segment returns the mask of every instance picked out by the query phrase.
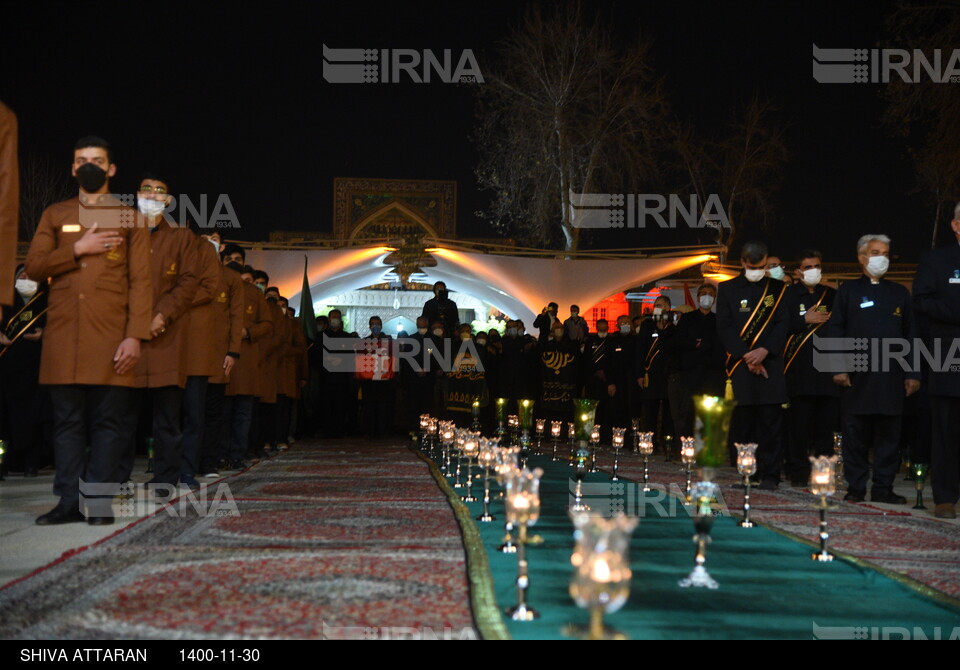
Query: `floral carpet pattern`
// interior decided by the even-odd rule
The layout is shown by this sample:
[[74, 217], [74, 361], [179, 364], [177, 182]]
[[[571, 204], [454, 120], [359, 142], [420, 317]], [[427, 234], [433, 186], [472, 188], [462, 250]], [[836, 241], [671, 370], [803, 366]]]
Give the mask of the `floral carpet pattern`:
[[461, 533], [447, 501], [422, 461], [404, 445], [394, 442], [299, 444], [284, 454], [217, 483], [228, 487], [239, 515], [204, 514], [188, 504], [177, 514], [162, 511], [124, 527], [107, 539], [64, 558], [0, 589], [0, 637], [24, 639], [278, 639], [420, 637], [475, 639]]

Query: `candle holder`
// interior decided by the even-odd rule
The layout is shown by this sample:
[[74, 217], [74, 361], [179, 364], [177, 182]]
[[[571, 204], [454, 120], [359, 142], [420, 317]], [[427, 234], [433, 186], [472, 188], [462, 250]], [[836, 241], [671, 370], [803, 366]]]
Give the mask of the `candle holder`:
[[614, 460], [613, 471], [611, 479], [613, 481], [619, 481], [618, 472], [619, 463], [618, 465], [620, 451], [624, 445], [626, 429], [624, 428], [612, 428], [612, 445], [614, 452]]
[[506, 613], [513, 621], [532, 621], [539, 618], [541, 614], [527, 604], [527, 597], [530, 586], [529, 568], [526, 554], [527, 534], [528, 527], [535, 525], [539, 517], [540, 508], [539, 485], [543, 471], [538, 468], [532, 471], [525, 468], [515, 473], [507, 480], [507, 516], [518, 530], [517, 548], [518, 564], [516, 585], [518, 603], [514, 606], [506, 609]]
[[154, 447], [155, 441], [153, 437], [147, 437], [145, 440], [147, 451], [148, 459], [145, 473], [150, 474], [154, 472], [154, 467], [155, 451]]
[[843, 434], [840, 432], [833, 432], [833, 449], [834, 455], [837, 459], [835, 468], [836, 476], [836, 483], [835, 485], [836, 491], [843, 491], [845, 488], [844, 461], [843, 460]]
[[[495, 467], [496, 480], [501, 488], [501, 495], [505, 498], [506, 482], [519, 470], [517, 466], [519, 449], [511, 447], [499, 447], [497, 451], [498, 463]], [[513, 540], [514, 523], [509, 516], [505, 516], [505, 534], [503, 543], [496, 549], [500, 553], [516, 553], [517, 547]]]
[[591, 456], [590, 461], [590, 465], [588, 472], [593, 473], [598, 472], [596, 465], [596, 455], [599, 449], [601, 425], [595, 424], [590, 434]]
[[502, 439], [505, 432], [506, 408], [508, 402], [508, 398], [495, 398], [495, 405], [496, 419], [498, 424], [497, 431], [497, 437]]
[[471, 429], [474, 431], [481, 431], [480, 414], [480, 399], [475, 398], [472, 403], [471, 409], [472, 417]]
[[836, 492], [836, 468], [837, 460], [835, 456], [820, 456], [818, 457], [810, 457], [811, 466], [810, 485], [811, 492], [820, 498], [819, 504], [815, 507], [819, 510], [820, 523], [819, 527], [820, 551], [811, 555], [813, 560], [820, 562], [831, 562], [834, 557], [828, 551], [827, 546], [829, 538], [826, 513], [829, 506], [827, 498]]
[[521, 449], [521, 468], [525, 468], [527, 464], [531, 450], [532, 439], [531, 438], [531, 431], [533, 427], [533, 415], [534, 401], [527, 399], [520, 399], [518, 402], [518, 430], [521, 431], [520, 443]]
[[820, 513], [820, 552], [810, 555], [812, 559], [821, 563], [827, 563], [833, 560], [833, 556], [827, 549], [827, 540], [831, 539], [827, 529], [827, 510], [830, 505], [827, 499], [837, 491], [837, 456], [810, 456], [810, 492], [816, 496], [820, 496], [820, 501], [815, 507]]
[[[420, 432], [419, 437], [421, 446], [425, 449], [429, 448], [427, 441], [427, 430], [430, 418], [428, 414], [422, 414], [419, 418], [419, 422]], [[433, 455], [431, 452], [431, 458]]]
[[912, 508], [917, 510], [926, 509], [923, 499], [923, 491], [925, 483], [929, 470], [929, 466], [924, 463], [912, 462], [912, 471], [914, 483], [917, 494], [916, 505]]
[[908, 447], [904, 452], [902, 460], [906, 473], [904, 481], [914, 481], [913, 468], [914, 460], [912, 447]]
[[553, 448], [552, 461], [555, 462], [559, 461], [559, 457], [557, 455], [558, 443], [562, 428], [564, 422], [555, 420], [551, 422], [551, 435], [553, 439]]
[[681, 460], [685, 467], [686, 478], [686, 482], [684, 491], [685, 495], [685, 503], [692, 503], [691, 493], [692, 485], [692, 468], [696, 461], [695, 437], [681, 437]]
[[462, 461], [463, 447], [465, 440], [465, 429], [455, 429], [455, 436], [453, 448], [455, 450], [457, 461], [456, 460], [455, 480], [452, 486], [455, 489], [463, 488], [465, 484], [461, 482]]
[[640, 453], [643, 457], [643, 492], [649, 492], [653, 490], [649, 485], [649, 459], [654, 450], [653, 437], [653, 432], [638, 433], [639, 446], [638, 447]]
[[477, 521], [485, 523], [495, 521], [495, 517], [490, 514], [490, 469], [496, 466], [497, 460], [497, 451], [499, 439], [481, 439], [478, 460], [479, 465], [483, 468], [484, 491], [483, 500], [483, 510], [481, 515], [476, 518]]
[[432, 417], [428, 417], [427, 434], [427, 441], [431, 444], [430, 449], [435, 450], [439, 442], [439, 420]]
[[473, 480], [472, 469], [473, 459], [479, 454], [479, 444], [480, 434], [472, 431], [466, 431], [462, 449], [463, 454], [467, 459], [467, 470], [466, 495], [460, 498], [464, 503], [477, 502], [477, 498], [472, 495], [472, 488]]
[[707, 546], [712, 542], [711, 532], [714, 521], [712, 504], [719, 488], [713, 479], [717, 468], [723, 465], [726, 456], [730, 423], [736, 402], [715, 396], [702, 395], [693, 397], [696, 416], [694, 446], [700, 479], [691, 490], [691, 497], [695, 504], [695, 516], [694, 520], [696, 553], [694, 570], [678, 584], [684, 588], [692, 587], [719, 588], [719, 584], [710, 576], [705, 567]]
[[542, 455], [542, 439], [545, 431], [546, 423], [546, 419], [540, 418], [535, 419], [535, 427], [537, 438], [537, 442], [535, 452], [536, 455]]
[[568, 439], [569, 452], [568, 464], [573, 468], [576, 464], [576, 454], [577, 448], [575, 426], [575, 422], [568, 422]]
[[0, 481], [5, 481], [4, 471], [3, 467], [7, 448], [6, 440], [0, 440]]
[[511, 446], [518, 446], [518, 435], [519, 419], [518, 415], [508, 415], [507, 419], [507, 423], [509, 442]]
[[582, 483], [586, 474], [590, 469], [591, 451], [588, 445], [588, 440], [593, 433], [596, 410], [599, 401], [590, 399], [573, 399], [575, 423], [571, 426], [572, 432], [577, 442], [577, 448], [572, 463], [575, 469], [575, 476], [576, 482], [574, 502], [570, 509], [577, 512], [590, 511], [589, 507], [582, 502]]
[[640, 418], [631, 418], [631, 430], [633, 450], [637, 453], [639, 451], [640, 433]]
[[575, 527], [574, 536], [576, 543], [571, 559], [574, 570], [570, 584], [570, 595], [578, 606], [591, 612], [589, 626], [567, 626], [563, 634], [593, 640], [616, 639], [626, 639], [626, 635], [604, 626], [603, 617], [620, 609], [628, 599], [632, 575], [629, 557], [630, 536], [640, 520], [636, 518], [629, 518], [622, 514], [609, 519], [573, 511], [570, 515]]
[[441, 471], [449, 477], [451, 464], [451, 456], [450, 451], [455, 439], [455, 429], [452, 422], [444, 421], [439, 429], [440, 440], [442, 445], [441, 459], [442, 457]]
[[743, 483], [745, 492], [744, 496], [743, 509], [744, 519], [737, 524], [741, 527], [746, 528], [751, 528], [755, 525], [750, 521], [750, 502], [751, 478], [757, 471], [756, 451], [758, 445], [755, 443], [734, 443], [737, 450], [737, 465], [738, 471], [743, 478]]

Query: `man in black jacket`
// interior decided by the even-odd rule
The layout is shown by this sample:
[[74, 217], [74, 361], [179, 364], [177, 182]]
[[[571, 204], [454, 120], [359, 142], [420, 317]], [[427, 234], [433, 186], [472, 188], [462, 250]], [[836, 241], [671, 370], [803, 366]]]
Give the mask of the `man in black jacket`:
[[[917, 313], [926, 317], [933, 343], [941, 348], [941, 362], [945, 360], [953, 345], [960, 337], [960, 204], [957, 204], [951, 226], [956, 240], [946, 246], [927, 252], [921, 259], [913, 285], [913, 301]], [[929, 377], [929, 389], [933, 423], [933, 433], [931, 457], [931, 475], [935, 506], [935, 517], [956, 519], [956, 504], [960, 495], [960, 366], [946, 365], [937, 370], [932, 370]]]
[[449, 293], [444, 282], [439, 281], [434, 284], [433, 290], [435, 297], [429, 300], [424, 304], [422, 316], [426, 317], [430, 325], [439, 320], [443, 325], [447, 336], [452, 336], [459, 324], [459, 317], [457, 305], [449, 297]]
[[642, 322], [636, 340], [634, 367], [638, 387], [636, 391], [642, 407], [643, 430], [654, 433], [657, 446], [663, 446], [662, 436], [674, 433], [669, 401], [667, 391], [667, 379], [676, 369], [674, 340], [677, 329], [672, 320], [671, 303], [666, 295], [656, 297], [652, 318]]
[[[843, 451], [844, 473], [848, 483], [847, 502], [862, 502], [865, 498], [868, 475], [868, 450], [874, 447], [872, 501], [891, 504], [904, 504], [906, 499], [894, 493], [892, 487], [900, 462], [898, 447], [900, 438], [904, 399], [919, 390], [919, 370], [905, 370], [894, 361], [871, 361], [866, 370], [844, 372], [833, 375], [834, 382], [841, 387], [841, 408], [844, 439]], [[902, 285], [882, 278], [889, 266], [890, 239], [884, 235], [863, 235], [857, 243], [858, 258], [863, 270], [862, 278], [842, 283], [838, 291], [827, 327], [830, 338], [857, 338], [873, 344], [871, 350], [884, 350], [888, 342], [894, 344], [905, 339], [912, 343], [917, 339], [910, 294]]]
[[798, 487], [806, 486], [809, 480], [810, 466], [809, 455], [829, 455], [833, 453], [832, 434], [839, 429], [839, 391], [829, 372], [821, 372], [815, 368], [813, 354], [813, 337], [824, 333], [826, 323], [830, 316], [836, 290], [820, 283], [822, 275], [822, 256], [818, 250], [804, 250], [797, 257], [798, 267], [795, 274], [800, 281], [788, 289], [790, 317], [789, 337], [784, 352], [784, 361], [787, 387], [790, 403], [787, 415], [788, 430], [786, 470], [792, 485]]
[[757, 443], [758, 476], [761, 489], [772, 490], [778, 488], [783, 455], [782, 404], [787, 401], [786, 385], [784, 381], [782, 352], [786, 340], [789, 317], [783, 299], [787, 286], [782, 282], [767, 276], [767, 248], [762, 242], [746, 242], [741, 250], [742, 275], [719, 284], [717, 302], [717, 330], [727, 354], [726, 370], [737, 404], [732, 420], [730, 433], [731, 443]]

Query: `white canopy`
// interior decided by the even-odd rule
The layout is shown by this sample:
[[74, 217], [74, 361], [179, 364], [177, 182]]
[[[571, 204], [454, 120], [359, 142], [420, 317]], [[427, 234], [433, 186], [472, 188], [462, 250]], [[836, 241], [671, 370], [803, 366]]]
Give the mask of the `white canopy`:
[[[529, 328], [539, 311], [550, 302], [558, 302], [563, 314], [571, 304], [577, 304], [585, 311], [609, 296], [633, 287], [648, 283], [709, 260], [709, 254], [638, 259], [543, 259], [467, 252], [440, 248], [428, 250], [437, 261], [436, 267], [422, 267], [428, 283], [444, 281], [451, 293], [461, 293], [479, 298], [512, 317], [523, 319]], [[393, 250], [379, 247], [355, 247], [337, 250], [281, 251], [248, 251], [247, 263], [269, 274], [274, 285], [298, 308], [303, 277], [303, 258], [308, 258], [308, 276], [314, 301], [381, 282], [384, 275], [393, 269], [383, 261]]]

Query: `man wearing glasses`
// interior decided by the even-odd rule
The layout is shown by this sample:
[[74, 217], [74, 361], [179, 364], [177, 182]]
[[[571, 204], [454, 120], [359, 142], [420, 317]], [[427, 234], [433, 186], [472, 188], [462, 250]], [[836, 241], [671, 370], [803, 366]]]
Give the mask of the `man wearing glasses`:
[[[104, 497], [87, 519], [90, 524], [113, 523], [109, 509], [110, 489], [126, 441], [126, 417], [130, 415], [134, 368], [141, 354], [141, 341], [150, 339], [151, 300], [150, 243], [147, 232], [136, 226], [136, 212], [109, 194], [109, 180], [117, 171], [109, 144], [99, 137], [84, 137], [75, 146], [72, 173], [80, 185], [79, 197], [47, 207], [41, 218], [25, 262], [30, 277], [50, 278], [49, 310], [41, 360], [40, 383], [51, 387], [56, 470], [54, 490], [60, 501], [53, 510], [37, 519], [38, 525], [54, 525], [84, 520], [79, 507], [81, 478], [87, 484], [100, 484], [95, 490]], [[84, 457], [89, 442], [89, 461]]]
[[149, 232], [151, 253], [149, 265], [153, 290], [153, 309], [150, 329], [151, 339], [143, 348], [143, 355], [135, 370], [135, 386], [146, 390], [142, 397], [151, 401], [153, 409], [154, 477], [147, 485], [163, 485], [154, 489], [161, 498], [175, 491], [181, 475], [181, 409], [187, 374], [186, 353], [189, 321], [186, 316], [198, 289], [198, 255], [197, 238], [188, 228], [176, 226], [163, 214], [170, 201], [168, 182], [158, 175], [147, 173], [141, 179], [138, 197], [138, 208]]

